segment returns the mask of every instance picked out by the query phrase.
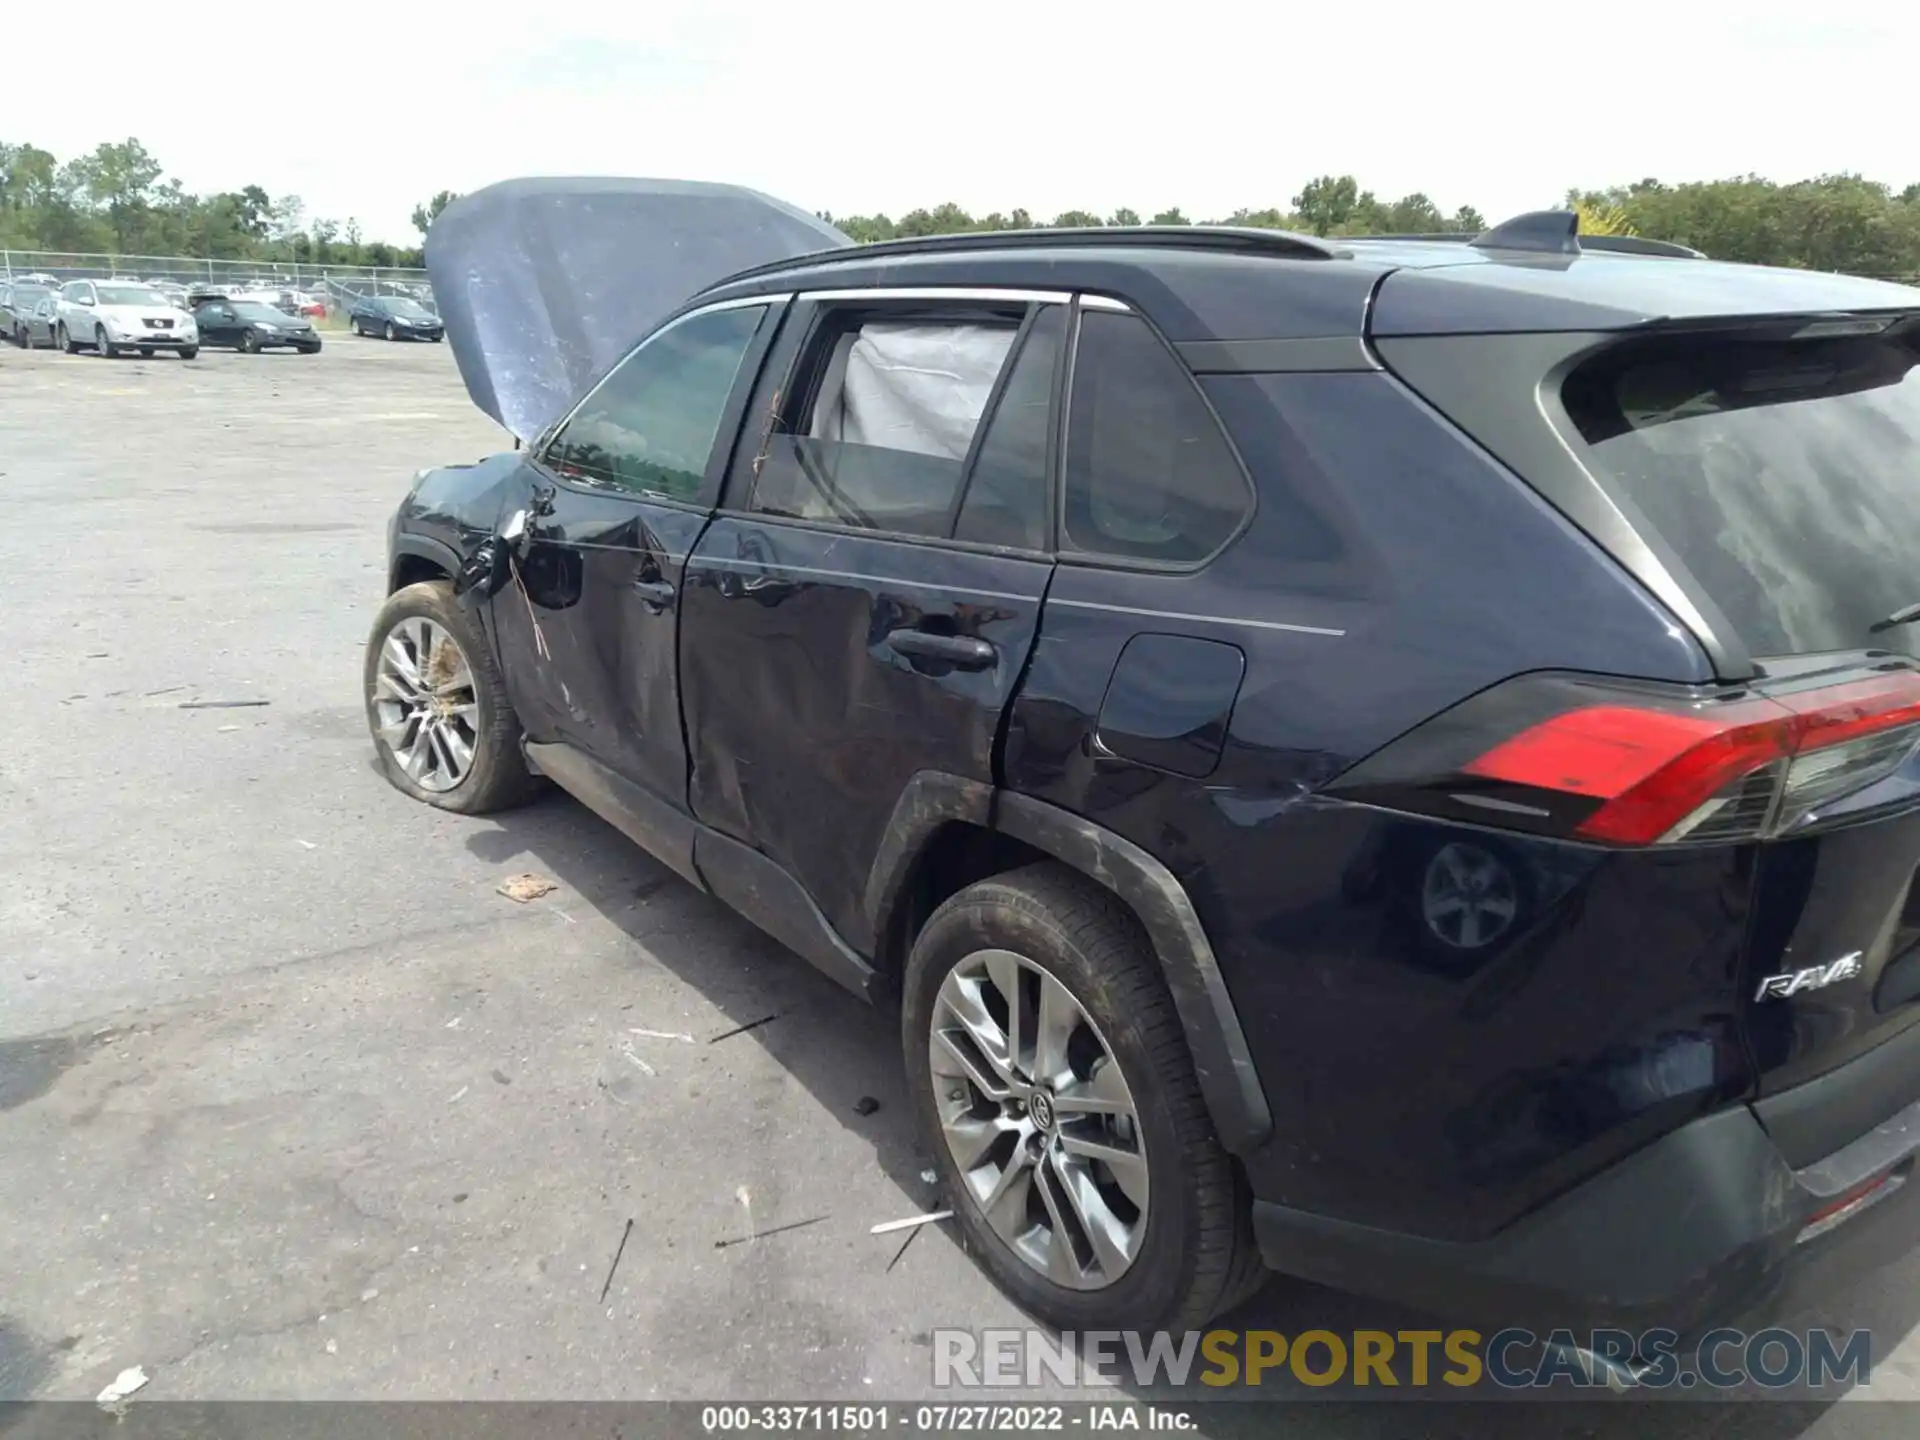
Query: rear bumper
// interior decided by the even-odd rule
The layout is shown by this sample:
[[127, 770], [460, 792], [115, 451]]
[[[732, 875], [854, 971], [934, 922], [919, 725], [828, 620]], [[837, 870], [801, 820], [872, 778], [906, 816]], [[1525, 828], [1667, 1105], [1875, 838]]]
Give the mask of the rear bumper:
[[[1721, 1324], [1752, 1330], [1813, 1306], [1920, 1246], [1920, 1178], [1912, 1174], [1920, 1141], [1920, 1101], [1838, 1150], [1800, 1169], [1791, 1168], [1754, 1112], [1745, 1105], [1707, 1117], [1675, 1131], [1495, 1237], [1472, 1243], [1447, 1242], [1353, 1225], [1266, 1202], [1255, 1202], [1254, 1226], [1263, 1255], [1270, 1267], [1353, 1292], [1416, 1306], [1492, 1330], [1519, 1326], [1543, 1335], [1554, 1329], [1672, 1329], [1686, 1342]], [[1879, 1174], [1894, 1176], [1850, 1213], [1811, 1229], [1808, 1222]]]

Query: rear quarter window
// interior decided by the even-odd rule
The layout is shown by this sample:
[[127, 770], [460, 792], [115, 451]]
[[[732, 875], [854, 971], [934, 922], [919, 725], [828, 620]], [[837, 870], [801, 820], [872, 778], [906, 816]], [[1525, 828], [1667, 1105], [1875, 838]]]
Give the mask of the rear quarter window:
[[1214, 415], [1182, 363], [1140, 317], [1092, 309], [1082, 314], [1074, 360], [1064, 467], [1062, 550], [1083, 555], [1170, 565], [1191, 565], [1207, 559], [1233, 536], [1253, 506], [1249, 482]]

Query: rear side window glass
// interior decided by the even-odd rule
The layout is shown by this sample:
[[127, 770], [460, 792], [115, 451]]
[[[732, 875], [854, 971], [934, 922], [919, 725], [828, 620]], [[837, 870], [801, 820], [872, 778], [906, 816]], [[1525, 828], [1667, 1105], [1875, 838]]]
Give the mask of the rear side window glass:
[[1046, 548], [1048, 507], [1047, 465], [1056, 369], [1066, 332], [1067, 312], [1065, 305], [1048, 305], [1040, 310], [1020, 350], [976, 455], [958, 515], [955, 539], [1035, 550]]
[[650, 337], [611, 370], [556, 434], [546, 453], [546, 463], [559, 474], [577, 483], [688, 502], [697, 502], [723, 415], [741, 364], [764, 315], [764, 307], [745, 307], [696, 315]]
[[1084, 554], [1165, 563], [1193, 563], [1207, 558], [1230, 538], [1250, 508], [1251, 496], [1244, 472], [1187, 371], [1139, 317], [1096, 310], [1083, 313], [1075, 358], [1066, 447], [1062, 549]]
[[1008, 358], [1018, 328], [1006, 323], [930, 323], [872, 320], [828, 332], [813, 401], [793, 432], [773, 435], [761, 460], [750, 508], [759, 513], [913, 535], [946, 538], [967, 457], [997, 379]]
[[1755, 655], [1780, 655], [1872, 646], [1916, 650], [1920, 625], [1872, 628], [1894, 612], [1920, 602], [1920, 463], [1920, 358], [1911, 344], [1879, 336], [1789, 341], [1695, 336], [1621, 347], [1586, 362], [1565, 381], [1561, 396], [1598, 476], [1624, 494], [1674, 551]]

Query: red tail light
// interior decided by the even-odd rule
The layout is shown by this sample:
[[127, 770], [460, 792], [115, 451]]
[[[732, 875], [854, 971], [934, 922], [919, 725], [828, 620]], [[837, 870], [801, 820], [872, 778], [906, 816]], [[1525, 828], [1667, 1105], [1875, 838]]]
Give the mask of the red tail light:
[[1334, 790], [1396, 805], [1419, 793], [1462, 818], [1619, 845], [1721, 843], [1780, 835], [1803, 823], [1816, 808], [1891, 775], [1920, 743], [1920, 672], [1898, 668], [1839, 684], [1779, 693], [1744, 691], [1728, 696], [1665, 693], [1560, 677], [1528, 677], [1476, 698], [1393, 745], [1343, 778]]

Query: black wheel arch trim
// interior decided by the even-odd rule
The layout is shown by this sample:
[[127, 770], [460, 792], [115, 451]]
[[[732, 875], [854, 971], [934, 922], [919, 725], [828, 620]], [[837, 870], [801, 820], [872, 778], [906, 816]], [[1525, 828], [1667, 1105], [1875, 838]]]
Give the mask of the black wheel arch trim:
[[401, 558], [409, 556], [430, 560], [442, 568], [449, 577], [457, 575], [461, 567], [461, 559], [450, 546], [430, 536], [402, 532], [394, 537], [389, 558], [388, 594], [399, 588], [397, 581]]
[[958, 821], [1010, 836], [1062, 861], [1118, 895], [1135, 912], [1156, 952], [1182, 1024], [1204, 1098], [1220, 1140], [1231, 1153], [1245, 1153], [1260, 1146], [1272, 1133], [1272, 1114], [1256, 1073], [1248, 1044], [1209, 941], [1186, 890], [1172, 872], [1141, 847], [1083, 817], [1043, 801], [942, 772], [921, 771], [907, 784], [892, 813], [869, 877], [864, 911], [870, 933], [848, 939], [871, 955], [890, 932], [920, 854], [943, 826]]

